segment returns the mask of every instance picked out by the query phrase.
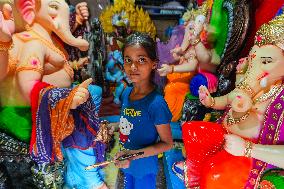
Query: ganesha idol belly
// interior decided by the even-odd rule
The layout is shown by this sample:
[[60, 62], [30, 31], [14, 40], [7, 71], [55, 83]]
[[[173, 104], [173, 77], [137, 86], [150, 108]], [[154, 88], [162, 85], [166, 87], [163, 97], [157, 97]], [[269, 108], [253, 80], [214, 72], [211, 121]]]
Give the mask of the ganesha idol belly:
[[65, 43], [84, 51], [87, 50], [89, 45], [87, 41], [73, 36], [70, 30], [69, 21], [69, 9], [68, 5], [65, 1], [55, 2], [56, 6], [50, 1], [24, 1], [20, 0], [15, 2], [16, 6], [24, 21], [27, 23], [26, 30], [12, 35], [12, 40], [13, 44], [9, 50], [8, 61], [4, 62], [6, 68], [0, 71], [1, 75], [0, 92], [0, 130], [21, 140], [27, 142], [30, 140], [31, 130], [31, 111], [30, 113], [32, 91], [35, 85], [40, 82], [46, 82], [57, 87], [69, 87], [72, 81], [73, 75], [72, 69], [67, 63], [67, 58], [59, 44], [58, 38]]

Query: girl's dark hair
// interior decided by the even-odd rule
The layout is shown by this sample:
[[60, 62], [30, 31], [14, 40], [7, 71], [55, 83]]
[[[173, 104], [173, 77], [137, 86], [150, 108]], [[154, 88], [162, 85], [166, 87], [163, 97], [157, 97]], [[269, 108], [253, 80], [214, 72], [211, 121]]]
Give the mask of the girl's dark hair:
[[122, 51], [124, 55], [124, 49], [129, 46], [138, 45], [144, 48], [144, 49], [149, 57], [152, 61], [157, 61], [158, 57], [157, 59], [156, 47], [156, 43], [147, 33], [135, 32], [127, 37], [123, 48]]

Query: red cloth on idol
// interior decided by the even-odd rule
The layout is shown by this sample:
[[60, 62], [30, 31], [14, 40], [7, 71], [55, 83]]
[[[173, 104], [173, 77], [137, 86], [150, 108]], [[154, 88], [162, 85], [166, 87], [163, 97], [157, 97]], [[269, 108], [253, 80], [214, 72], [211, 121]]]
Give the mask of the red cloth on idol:
[[224, 137], [225, 132], [220, 124], [209, 122], [196, 121], [192, 122], [186, 122], [182, 127], [182, 132], [186, 155], [185, 183], [188, 188], [200, 186], [200, 188], [213, 189], [228, 189], [226, 188], [235, 189], [239, 189], [244, 187], [251, 169], [251, 159], [244, 157], [234, 156], [226, 152], [223, 148], [225, 142]]
[[33, 148], [31, 147], [35, 144], [36, 140], [36, 116], [38, 108], [39, 103], [39, 94], [41, 91], [43, 89], [49, 86], [51, 86], [50, 85], [44, 82], [40, 82], [38, 81], [34, 86], [30, 94], [31, 107], [32, 115], [32, 131], [30, 143], [30, 153]]

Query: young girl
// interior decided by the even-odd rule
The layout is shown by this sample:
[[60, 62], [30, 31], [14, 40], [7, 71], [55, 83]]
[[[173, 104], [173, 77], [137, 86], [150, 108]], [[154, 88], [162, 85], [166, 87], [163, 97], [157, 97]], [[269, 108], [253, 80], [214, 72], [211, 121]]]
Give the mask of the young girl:
[[143, 188], [152, 189], [156, 189], [156, 178], [158, 171], [158, 161], [157, 154], [164, 152], [172, 148], [173, 142], [170, 127], [170, 123], [172, 116], [166, 103], [163, 97], [155, 90], [155, 86], [151, 79], [156, 67], [157, 60], [155, 43], [149, 35], [140, 33], [131, 34], [127, 39], [123, 50], [124, 60], [124, 65], [125, 71], [128, 77], [133, 83], [133, 87], [127, 87], [122, 94], [122, 105], [120, 121], [120, 141], [121, 151], [116, 155], [116, 159], [125, 154], [132, 154], [140, 152], [144, 152], [143, 155], [135, 157], [131, 161], [127, 160], [121, 162], [117, 161], [117, 166], [121, 168], [125, 175], [124, 182], [124, 189], [138, 189]]

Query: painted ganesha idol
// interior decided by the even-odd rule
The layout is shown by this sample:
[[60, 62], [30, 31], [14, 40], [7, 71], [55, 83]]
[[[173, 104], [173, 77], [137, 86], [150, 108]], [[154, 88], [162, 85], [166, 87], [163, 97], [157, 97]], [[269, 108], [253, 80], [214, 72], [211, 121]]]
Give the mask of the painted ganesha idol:
[[171, 54], [176, 64], [169, 65], [165, 62], [159, 67], [158, 72], [160, 76], [166, 76], [168, 81], [164, 89], [165, 99], [173, 116], [172, 121], [174, 122], [180, 119], [186, 94], [190, 92], [193, 96], [198, 96], [198, 90], [192, 90], [194, 89], [198, 89], [201, 83], [206, 83], [211, 93], [216, 92], [217, 86], [217, 78], [214, 74], [217, 66], [220, 62], [220, 57], [218, 56], [211, 43], [208, 39], [210, 35], [214, 35], [214, 31], [209, 31], [209, 25], [207, 17], [209, 16], [210, 9], [209, 2], [206, 1], [203, 5], [196, 10], [192, 10], [187, 13], [189, 15], [184, 25], [184, 35], [181, 44], [171, 50]]
[[[91, 99], [87, 88], [92, 81], [91, 78], [74, 88], [70, 88], [73, 78], [73, 71], [66, 54], [60, 42], [63, 42], [84, 51], [87, 50], [89, 45], [87, 41], [73, 36], [70, 30], [69, 21], [69, 9], [68, 5], [65, 1], [43, 0], [16, 0], [15, 4], [24, 21], [27, 23], [26, 31], [12, 35], [13, 30], [7, 30], [1, 14], [0, 21], [0, 58], [1, 64], [0, 73], [1, 77], [0, 88], [0, 131], [26, 144], [30, 142], [30, 154], [36, 165], [33, 170], [37, 177], [38, 184], [49, 184], [55, 187], [61, 187], [62, 182], [57, 182], [62, 175], [58, 174], [58, 178], [53, 177], [46, 171], [47, 165], [63, 161], [62, 145], [65, 149], [78, 148], [84, 150], [89, 148], [94, 149], [90, 156], [96, 156], [96, 160], [99, 162], [104, 160], [105, 143], [101, 141], [93, 142], [100, 130], [100, 126], [98, 121], [97, 107]], [[73, 161], [81, 158], [78, 156], [73, 156]]]
[[284, 187], [283, 176], [279, 170], [278, 173], [272, 172], [271, 177], [266, 180], [261, 180], [262, 174], [267, 175], [267, 171], [276, 168], [284, 168], [284, 126], [283, 122], [284, 110], [284, 86], [283, 81], [284, 65], [284, 15], [282, 14], [260, 28], [256, 34], [255, 40], [255, 44], [246, 60], [240, 62], [247, 66], [238, 66], [238, 71], [242, 76], [235, 89], [227, 95], [213, 98], [205, 86], [201, 86], [199, 90], [199, 95], [202, 105], [216, 109], [226, 109], [226, 113], [219, 121], [219, 123], [201, 122], [188, 122], [184, 124], [182, 129], [187, 158], [185, 164], [185, 183], [188, 188], [197, 188], [216, 189], [227, 188], [236, 189], [243, 188], [248, 189], [265, 188], [280, 188]]

